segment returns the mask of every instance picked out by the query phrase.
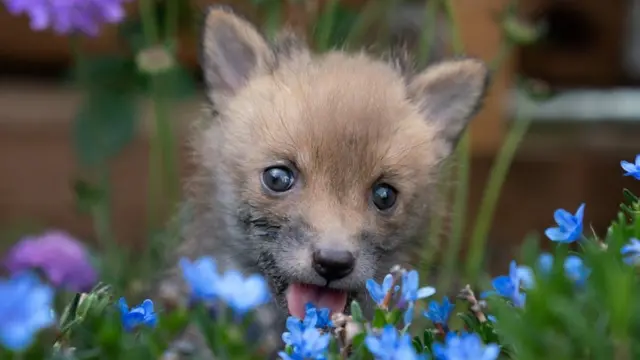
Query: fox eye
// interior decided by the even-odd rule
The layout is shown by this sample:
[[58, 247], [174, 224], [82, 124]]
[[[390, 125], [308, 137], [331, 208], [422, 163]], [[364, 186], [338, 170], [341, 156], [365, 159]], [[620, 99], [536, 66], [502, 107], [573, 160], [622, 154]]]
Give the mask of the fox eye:
[[375, 185], [372, 189], [372, 202], [378, 209], [382, 211], [386, 211], [390, 209], [395, 205], [397, 198], [397, 190], [390, 185], [385, 183], [380, 183]]
[[273, 166], [275, 167], [270, 167], [265, 170], [262, 175], [262, 185], [267, 189], [272, 192], [280, 193], [285, 192], [291, 189], [294, 184], [295, 180], [294, 173], [290, 168], [283, 166]]

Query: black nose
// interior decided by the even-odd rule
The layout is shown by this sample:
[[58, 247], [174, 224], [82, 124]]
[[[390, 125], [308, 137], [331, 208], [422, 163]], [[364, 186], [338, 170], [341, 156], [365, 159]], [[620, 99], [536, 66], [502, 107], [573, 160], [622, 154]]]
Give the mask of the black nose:
[[320, 249], [313, 252], [313, 267], [317, 273], [328, 281], [340, 279], [345, 277], [351, 273], [355, 264], [355, 257], [351, 252], [342, 250], [324, 249]]

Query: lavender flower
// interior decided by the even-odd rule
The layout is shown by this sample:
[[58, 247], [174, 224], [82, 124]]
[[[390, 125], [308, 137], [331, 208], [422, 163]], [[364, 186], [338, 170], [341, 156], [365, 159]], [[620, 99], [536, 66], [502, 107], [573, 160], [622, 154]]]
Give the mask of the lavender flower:
[[75, 239], [65, 232], [59, 231], [49, 231], [39, 236], [31, 236], [24, 238], [11, 248], [4, 262], [5, 267], [13, 274], [28, 269], [39, 269], [43, 271], [51, 283], [57, 287], [64, 287], [77, 292], [87, 292], [97, 281], [97, 274], [89, 260], [89, 256], [85, 248]]
[[6, 280], [0, 280], [0, 316], [0, 344], [12, 351], [22, 351], [30, 346], [36, 333], [42, 329], [52, 326], [55, 322], [55, 317], [52, 311], [54, 292], [50, 286], [41, 283], [40, 279], [33, 273], [28, 271], [17, 274]]
[[3, 0], [8, 11], [14, 15], [26, 14], [30, 19], [30, 26], [35, 32], [50, 28], [59, 34], [70, 34], [78, 32], [93, 36], [98, 35], [101, 25], [108, 23], [115, 24], [123, 20], [125, 16], [123, 3], [131, 0]]

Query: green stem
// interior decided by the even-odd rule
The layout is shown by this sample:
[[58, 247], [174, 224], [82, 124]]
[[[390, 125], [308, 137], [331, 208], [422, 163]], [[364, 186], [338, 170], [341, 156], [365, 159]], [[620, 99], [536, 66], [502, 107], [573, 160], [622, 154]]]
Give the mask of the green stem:
[[417, 60], [420, 67], [425, 66], [428, 62], [430, 57], [430, 53], [436, 38], [437, 30], [437, 15], [440, 9], [441, 0], [428, 0], [426, 5], [425, 16], [426, 31], [422, 31], [420, 35], [419, 41], [418, 56]]
[[165, 22], [166, 35], [169, 40], [170, 39], [174, 38], [178, 35], [179, 11], [178, 0], [165, 0], [166, 8]]
[[451, 32], [452, 43], [454, 54], [459, 55], [464, 52], [464, 44], [461, 37], [460, 32], [459, 25], [456, 20], [455, 12], [454, 7], [451, 0], [444, 0], [444, 7], [450, 26], [449, 28]]
[[457, 150], [457, 180], [453, 210], [453, 217], [451, 227], [451, 236], [444, 261], [444, 266], [437, 289], [443, 293], [447, 294], [451, 284], [462, 242], [466, 220], [467, 206], [469, 187], [470, 153], [470, 135], [468, 131], [464, 133]]
[[330, 47], [331, 43], [331, 37], [333, 30], [335, 19], [336, 9], [338, 5], [338, 0], [330, 0], [326, 6], [320, 19], [317, 28], [316, 45], [319, 52], [327, 51]]
[[[150, 141], [149, 178], [148, 211], [148, 222], [149, 230], [153, 230], [160, 225], [164, 212], [164, 204], [159, 201], [161, 197], [165, 196], [170, 207], [177, 203], [179, 195], [179, 184], [177, 170], [177, 159], [173, 136], [173, 131], [170, 119], [169, 108], [166, 101], [164, 88], [167, 84], [162, 80], [162, 74], [151, 74], [151, 100], [153, 104], [155, 123], [155, 130], [152, 134]], [[141, 0], [139, 3], [145, 39], [148, 47], [156, 46], [160, 41], [153, 0]], [[167, 27], [169, 36], [175, 35], [177, 28], [177, 1], [169, 0], [167, 4]]]
[[265, 24], [265, 33], [268, 39], [274, 39], [281, 25], [282, 19], [282, 13], [283, 9], [282, 5], [282, 1], [272, 1], [267, 4]]
[[[447, 292], [451, 282], [454, 269], [459, 253], [464, 233], [466, 219], [468, 195], [470, 158], [470, 136], [469, 131], [465, 131], [460, 141], [456, 150], [457, 167], [455, 197], [453, 208], [453, 215], [451, 227], [451, 235], [445, 255], [444, 270], [441, 275], [438, 287], [443, 293]], [[451, 0], [444, 0], [444, 7], [450, 27], [454, 53], [459, 55], [465, 50], [460, 35]]]
[[[103, 191], [103, 195], [98, 203], [92, 206], [91, 213], [94, 230], [99, 244], [103, 247], [105, 251], [110, 251], [113, 247], [110, 226], [110, 197], [109, 188], [110, 188], [108, 164], [100, 164], [96, 170], [99, 184], [99, 188]], [[71, 38], [71, 47], [74, 57], [76, 77], [81, 86], [86, 86], [90, 80], [87, 73], [86, 66], [86, 61], [84, 57], [79, 43], [79, 39], [76, 35]]]
[[493, 217], [498, 199], [504, 182], [513, 158], [521, 141], [528, 130], [531, 122], [530, 116], [526, 115], [526, 110], [521, 109], [521, 113], [516, 116], [516, 119], [512, 126], [491, 170], [479, 209], [471, 240], [470, 247], [466, 263], [466, 275], [469, 282], [476, 282], [482, 265], [487, 238], [493, 221]]
[[368, 1], [347, 35], [344, 42], [346, 47], [351, 48], [359, 45], [362, 38], [371, 25], [377, 20], [379, 20], [381, 15], [386, 13], [392, 3], [391, 1]]

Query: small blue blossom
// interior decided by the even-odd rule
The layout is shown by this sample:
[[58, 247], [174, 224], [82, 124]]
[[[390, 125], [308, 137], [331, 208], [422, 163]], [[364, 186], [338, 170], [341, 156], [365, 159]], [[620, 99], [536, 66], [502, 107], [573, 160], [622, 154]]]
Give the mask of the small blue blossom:
[[123, 297], [119, 299], [119, 307], [121, 314], [121, 319], [124, 329], [129, 332], [139, 326], [144, 325], [152, 328], [156, 326], [157, 322], [157, 315], [154, 311], [154, 304], [150, 299], [146, 299], [138, 306], [129, 309], [126, 301]]
[[521, 292], [521, 287], [523, 275], [528, 271], [523, 271], [523, 267], [518, 267], [515, 261], [510, 262], [509, 275], [499, 276], [493, 279], [492, 284], [497, 294], [503, 297], [510, 299], [515, 307], [523, 307], [525, 302], [526, 296], [525, 294]]
[[573, 255], [568, 255], [565, 259], [563, 266], [567, 277], [574, 282], [577, 286], [581, 286], [585, 283], [591, 272], [591, 270], [584, 265], [583, 261], [580, 257]]
[[403, 321], [405, 325], [405, 328], [408, 328], [412, 322], [414, 314], [414, 303], [410, 302], [403, 316]]
[[411, 337], [407, 334], [399, 335], [397, 329], [392, 325], [386, 325], [379, 336], [371, 334], [367, 335], [365, 339], [365, 344], [370, 353], [373, 355], [376, 360], [412, 360], [425, 359], [425, 356], [417, 353], [411, 342]]
[[621, 248], [621, 253], [624, 257], [623, 261], [629, 265], [635, 265], [640, 263], [640, 240], [635, 238], [631, 238], [629, 243], [625, 245]]
[[401, 297], [399, 303], [399, 307], [403, 307], [407, 303], [415, 302], [420, 299], [426, 298], [432, 295], [436, 292], [435, 288], [427, 286], [419, 288], [419, 276], [417, 270], [411, 270], [403, 273], [402, 278]]
[[323, 328], [332, 327], [333, 325], [330, 318], [330, 310], [327, 308], [323, 308], [319, 309], [315, 307], [312, 303], [307, 303], [305, 306], [306, 310], [305, 311], [305, 319], [309, 317], [315, 317], [316, 321], [315, 328]]
[[271, 298], [268, 286], [263, 277], [257, 274], [254, 274], [244, 278], [240, 272], [233, 270], [229, 270], [220, 277], [217, 282], [215, 291], [221, 300], [223, 300], [228, 306], [232, 308], [237, 315], [241, 316], [250, 311], [270, 301]]
[[35, 274], [29, 271], [13, 274], [9, 279], [0, 279], [0, 297], [2, 301], [0, 305], [0, 344], [11, 351], [22, 351], [30, 347], [36, 335], [40, 330], [52, 326], [55, 322], [55, 316], [52, 310], [53, 306], [54, 291], [49, 285], [43, 284]]
[[318, 311], [310, 302], [306, 306], [305, 316], [303, 320], [293, 316], [289, 316], [286, 321], [286, 327], [289, 331], [284, 332], [282, 335], [282, 339], [286, 345], [291, 345], [300, 342], [299, 336], [308, 328], [322, 329], [333, 326], [333, 325], [329, 317], [329, 309], [322, 309]]
[[640, 180], [640, 154], [638, 154], [635, 159], [635, 163], [631, 163], [623, 160], [620, 164], [623, 169], [625, 172], [624, 176], [631, 176], [638, 180]]
[[444, 297], [441, 304], [434, 300], [429, 303], [428, 308], [423, 314], [427, 318], [435, 324], [447, 325], [451, 314], [456, 304], [450, 304], [448, 297]]
[[[585, 266], [583, 260], [579, 257], [575, 255], [568, 255], [565, 259], [563, 266], [565, 275], [578, 286], [583, 286], [592, 271], [589, 268]], [[542, 274], [547, 274], [551, 272], [553, 266], [554, 258], [552, 254], [544, 253], [538, 257], [537, 264], [538, 268]]]
[[540, 254], [537, 261], [537, 265], [540, 271], [544, 273], [548, 273], [551, 272], [553, 265], [554, 260], [554, 256], [552, 254], [548, 253], [543, 253], [541, 254]]
[[583, 202], [577, 210], [575, 215], [574, 215], [563, 209], [556, 210], [554, 214], [554, 219], [558, 226], [545, 229], [545, 235], [552, 241], [563, 243], [570, 243], [580, 239], [583, 229], [583, 222], [585, 205]]
[[179, 263], [183, 277], [187, 284], [190, 288], [192, 300], [197, 301], [212, 301], [216, 299], [216, 285], [218, 284], [220, 276], [217, 271], [216, 261], [210, 257], [204, 256], [193, 262], [190, 261], [186, 258], [182, 258]]
[[498, 345], [492, 343], [485, 346], [480, 337], [474, 333], [462, 333], [458, 335], [453, 332], [449, 332], [445, 339], [445, 344], [433, 343], [433, 354], [437, 360], [496, 360], [500, 353], [500, 349]]
[[286, 345], [291, 346], [293, 350], [291, 355], [287, 354], [283, 351], [279, 352], [279, 356], [285, 360], [304, 360], [309, 359], [324, 360], [330, 340], [330, 334], [322, 334], [316, 327], [317, 321], [317, 317], [314, 312], [303, 321], [292, 316], [287, 319], [286, 324], [287, 332], [283, 333], [282, 338]]
[[[392, 288], [393, 284], [393, 274], [387, 274], [384, 278], [382, 284], [378, 284], [375, 280], [369, 278], [366, 282], [366, 288], [369, 294], [373, 300], [378, 306], [382, 306], [385, 298]], [[397, 285], [394, 290], [395, 292], [398, 289]]]

